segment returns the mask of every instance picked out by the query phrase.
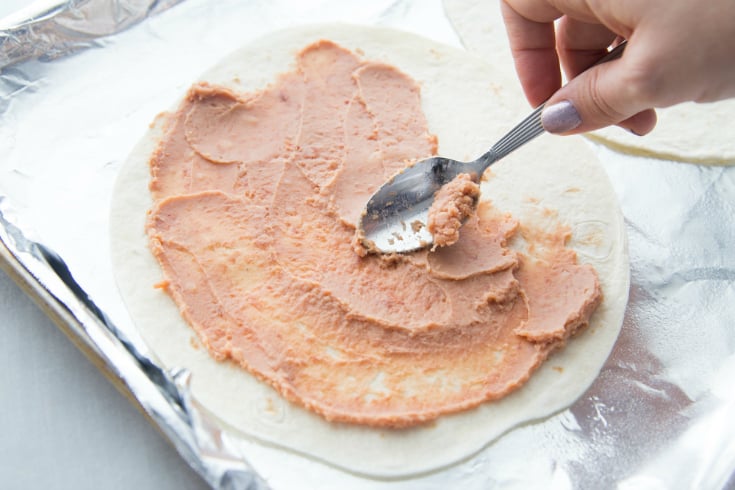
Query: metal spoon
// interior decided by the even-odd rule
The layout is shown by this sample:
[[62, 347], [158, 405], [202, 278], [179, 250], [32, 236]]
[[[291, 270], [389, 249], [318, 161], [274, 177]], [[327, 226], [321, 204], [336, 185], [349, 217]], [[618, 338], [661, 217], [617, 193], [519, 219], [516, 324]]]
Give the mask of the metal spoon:
[[[362, 215], [358, 232], [358, 237], [368, 252], [389, 253], [402, 253], [415, 251], [432, 245], [435, 237], [426, 229], [428, 212], [439, 189], [460, 174], [469, 174], [475, 182], [479, 182], [482, 175], [489, 166], [544, 132], [540, 117], [545, 103], [538, 107], [528, 116], [503, 137], [484, 154], [473, 162], [461, 162], [441, 157], [433, 157], [419, 161], [405, 169], [385, 183], [370, 199]], [[622, 55], [626, 42], [623, 41], [594, 64], [595, 65], [615, 59]]]

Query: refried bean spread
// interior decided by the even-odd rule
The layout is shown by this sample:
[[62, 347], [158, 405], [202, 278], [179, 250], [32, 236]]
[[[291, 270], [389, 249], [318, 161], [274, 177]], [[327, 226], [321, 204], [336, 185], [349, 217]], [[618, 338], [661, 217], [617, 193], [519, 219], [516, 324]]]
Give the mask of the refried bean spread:
[[479, 185], [473, 181], [469, 174], [464, 173], [459, 175], [438, 190], [428, 212], [427, 221], [427, 227], [434, 239], [434, 248], [441, 246], [447, 246], [456, 243], [459, 239], [459, 230], [463, 223], [474, 211], [475, 205], [480, 193]]
[[298, 52], [295, 67], [260, 92], [242, 93], [204, 83], [194, 85], [176, 112], [165, 114], [165, 133], [150, 161], [154, 204], [146, 223], [151, 248], [166, 278], [159, 286], [169, 294], [214, 359], [232, 361], [274, 387], [284, 397], [333, 421], [399, 428], [415, 425], [505, 396], [522, 385], [549, 354], [587, 323], [602, 297], [596, 274], [590, 266], [577, 264], [575, 253], [565, 247], [568, 230], [527, 233], [533, 257], [509, 248], [508, 243], [524, 225], [485, 201], [469, 216], [456, 243], [433, 250], [398, 256], [358, 255], [353, 248], [355, 225], [368, 198], [382, 183], [413, 160], [437, 153], [437, 140], [427, 129], [417, 83], [393, 66], [367, 60], [330, 41], [319, 41]]

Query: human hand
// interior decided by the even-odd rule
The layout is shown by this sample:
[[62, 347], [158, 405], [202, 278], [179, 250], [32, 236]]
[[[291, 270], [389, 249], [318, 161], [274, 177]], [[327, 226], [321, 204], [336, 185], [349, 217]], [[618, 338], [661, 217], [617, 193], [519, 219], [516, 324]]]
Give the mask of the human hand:
[[[542, 123], [548, 132], [568, 134], [584, 132], [615, 124], [641, 135], [651, 132], [656, 123], [655, 109], [687, 101], [710, 102], [735, 96], [735, 0], [709, 0], [702, 2], [691, 0], [501, 0], [501, 7], [517, 72], [529, 102], [536, 107], [550, 97], [542, 114]], [[628, 44], [622, 58], [585, 70], [605, 54], [608, 46], [621, 38], [628, 39]], [[561, 88], [560, 61], [570, 83]]]

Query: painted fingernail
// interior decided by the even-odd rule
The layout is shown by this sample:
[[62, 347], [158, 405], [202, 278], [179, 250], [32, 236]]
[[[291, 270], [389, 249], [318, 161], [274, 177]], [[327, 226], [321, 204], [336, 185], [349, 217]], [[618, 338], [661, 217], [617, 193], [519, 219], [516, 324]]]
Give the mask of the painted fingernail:
[[541, 122], [545, 130], [551, 133], [563, 133], [571, 130], [579, 126], [582, 122], [579, 114], [574, 106], [570, 101], [565, 100], [544, 108], [541, 115]]

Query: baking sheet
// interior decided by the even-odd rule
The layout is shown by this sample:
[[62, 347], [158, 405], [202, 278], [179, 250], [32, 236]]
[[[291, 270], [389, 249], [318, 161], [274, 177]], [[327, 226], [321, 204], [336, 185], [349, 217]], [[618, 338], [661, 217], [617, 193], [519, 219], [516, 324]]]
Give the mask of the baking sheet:
[[[73, 334], [83, 339], [130, 390], [185, 457], [214, 488], [433, 488], [727, 488], [735, 485], [735, 331], [733, 327], [735, 291], [735, 168], [708, 167], [638, 158], [595, 146], [618, 194], [626, 218], [632, 271], [630, 300], [621, 337], [596, 383], [571, 408], [547, 420], [514, 430], [468, 460], [438, 472], [409, 479], [386, 481], [368, 480], [309, 459], [224, 432], [187, 396], [185, 372], [169, 373], [143, 370], [148, 354], [137, 335], [117, 293], [108, 251], [109, 200], [116, 173], [157, 112], [173, 103], [199, 73], [231, 49], [273, 29], [311, 22], [342, 21], [402, 28], [456, 46], [461, 43], [443, 14], [441, 1], [234, 1], [187, 0], [180, 2], [92, 0], [56, 3], [33, 21], [4, 25], [0, 42], [0, 176], [0, 237], [19, 262], [12, 266], [27, 273], [20, 279], [41, 284], [45, 300], [60, 309]], [[63, 281], [50, 265], [59, 265], [50, 251], [59, 253], [75, 282]], [[74, 292], [74, 282], [89, 294], [93, 308]]]

